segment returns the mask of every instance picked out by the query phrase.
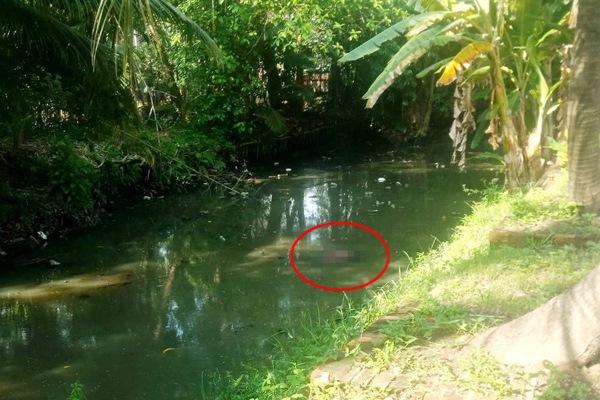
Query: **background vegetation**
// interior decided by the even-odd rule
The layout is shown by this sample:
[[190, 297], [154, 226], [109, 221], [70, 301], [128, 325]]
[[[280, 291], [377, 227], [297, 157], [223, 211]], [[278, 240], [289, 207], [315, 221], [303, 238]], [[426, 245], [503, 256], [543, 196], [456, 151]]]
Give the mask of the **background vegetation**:
[[384, 134], [402, 139], [427, 135], [430, 120], [443, 127], [449, 119], [451, 91], [431, 92], [433, 80], [417, 80], [409, 74], [397, 82], [376, 110], [365, 111], [360, 97], [398, 44], [363, 62], [338, 67], [337, 61], [345, 52], [411, 12], [401, 0], [332, 2], [312, 0], [279, 2], [261, 1], [212, 1], [196, 0], [168, 1], [74, 0], [9, 0], [0, 12], [0, 128], [0, 224], [4, 236], [92, 223], [119, 198], [154, 194], [200, 182], [250, 154], [269, 155], [291, 137], [301, 144], [306, 137], [350, 126], [353, 132]]
[[[431, 138], [449, 131], [454, 145], [453, 161], [463, 168], [467, 151], [480, 147], [506, 166], [508, 184], [515, 187], [537, 179], [554, 157], [549, 145], [560, 138], [571, 35], [567, 25], [570, 4], [567, 0], [463, 1], [346, 0], [334, 3], [321, 0], [258, 1], [158, 0], [149, 1], [99, 0], [9, 0], [0, 12], [0, 72], [3, 76], [0, 101], [0, 224], [7, 233], [90, 223], [118, 196], [161, 192], [197, 182], [250, 155], [268, 156], [293, 137], [300, 147], [307, 137], [346, 131], [346, 139], [358, 132], [401, 140]], [[367, 111], [359, 96], [365, 92]]]

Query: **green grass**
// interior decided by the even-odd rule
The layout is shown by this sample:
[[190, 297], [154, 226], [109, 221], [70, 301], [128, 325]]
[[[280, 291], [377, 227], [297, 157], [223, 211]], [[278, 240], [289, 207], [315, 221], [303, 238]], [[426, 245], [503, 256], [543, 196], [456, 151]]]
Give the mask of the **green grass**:
[[[578, 208], [560, 196], [565, 179], [561, 179], [555, 187], [547, 190], [535, 189], [521, 193], [508, 193], [494, 187], [479, 195], [483, 198], [472, 206], [472, 211], [455, 230], [452, 239], [427, 253], [417, 255], [400, 281], [391, 283], [374, 293], [367, 303], [358, 307], [349, 304], [339, 310], [338, 318], [311, 319], [307, 316], [299, 327], [290, 331], [294, 340], [284, 340], [276, 345], [274, 354], [268, 366], [247, 368], [245, 373], [238, 376], [215, 376], [204, 392], [206, 398], [231, 399], [307, 399], [310, 392], [309, 375], [312, 370], [327, 360], [351, 353], [364, 365], [375, 370], [383, 370], [392, 366], [399, 368], [415, 386], [424, 385], [434, 375], [438, 381], [452, 382], [469, 391], [509, 399], [525, 395], [531, 375], [515, 369], [501, 366], [484, 353], [468, 354], [459, 363], [460, 377], [453, 373], [447, 363], [440, 362], [438, 355], [453, 346], [457, 337], [469, 337], [489, 327], [528, 312], [578, 281], [600, 261], [600, 244], [591, 244], [583, 250], [567, 246], [560, 247], [549, 244], [530, 243], [520, 248], [490, 247], [486, 236], [492, 228], [508, 224], [527, 225], [549, 220], [562, 222], [566, 228], [576, 232], [600, 233], [600, 228], [590, 225], [591, 215], [578, 216]], [[388, 337], [384, 344], [367, 354], [361, 353], [359, 348], [346, 349], [344, 344], [359, 335], [381, 316], [391, 313], [407, 302], [416, 305], [399, 320], [389, 324], [381, 331]], [[587, 399], [589, 389], [584, 383], [556, 378], [556, 372], [546, 370], [543, 384], [536, 388], [538, 396], [545, 389], [544, 398], [553, 399], [558, 394], [567, 393], [566, 398]], [[379, 390], [330, 387], [313, 391], [312, 398], [384, 398], [386, 394]]]
[[572, 372], [567, 372], [561, 371], [551, 366], [549, 368], [549, 379], [545, 390], [538, 399], [543, 400], [580, 400], [593, 399], [598, 398], [594, 394], [588, 382], [577, 374]]
[[84, 387], [82, 384], [78, 383], [73, 383], [70, 388], [70, 392], [67, 400], [86, 400], [87, 398], [84, 391]]

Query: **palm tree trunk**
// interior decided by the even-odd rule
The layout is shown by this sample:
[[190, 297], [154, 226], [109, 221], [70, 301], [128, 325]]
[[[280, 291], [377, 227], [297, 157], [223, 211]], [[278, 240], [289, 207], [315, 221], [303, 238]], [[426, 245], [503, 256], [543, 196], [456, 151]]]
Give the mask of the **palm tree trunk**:
[[[503, 362], [538, 369], [547, 361], [559, 366], [586, 365], [600, 359], [600, 264], [578, 284], [522, 317], [493, 329], [477, 337], [472, 343], [483, 347]], [[597, 50], [597, 45], [600, 41], [600, 27], [597, 23], [600, 18], [600, 8], [595, 0], [575, 0], [573, 4], [576, 32], [573, 54], [574, 69], [570, 83], [567, 127], [569, 138], [569, 188], [574, 199], [585, 205], [595, 205], [600, 191], [600, 151], [599, 146], [600, 124], [600, 92], [597, 88], [600, 83], [600, 54]]]
[[476, 338], [472, 345], [477, 345], [486, 349], [500, 361], [507, 364], [519, 365], [533, 370], [542, 369], [546, 360], [557, 366], [584, 366], [597, 360], [600, 353], [600, 279], [600, 265], [585, 278], [580, 283], [531, 312], [517, 319], [492, 329]]
[[[574, 21], [577, 30], [572, 51], [573, 62], [568, 97], [566, 129], [568, 138], [569, 180], [569, 194], [574, 201], [588, 208], [598, 210], [600, 198], [600, 94], [600, 53], [597, 48], [600, 41], [600, 8], [595, 0], [579, 0], [579, 8]], [[573, 8], [577, 8], [577, 0]]]

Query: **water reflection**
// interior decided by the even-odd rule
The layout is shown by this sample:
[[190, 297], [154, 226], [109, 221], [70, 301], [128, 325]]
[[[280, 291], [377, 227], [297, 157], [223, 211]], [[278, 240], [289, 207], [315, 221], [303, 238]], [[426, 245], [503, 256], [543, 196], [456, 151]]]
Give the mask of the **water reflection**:
[[[247, 199], [232, 199], [219, 194], [194, 194], [143, 204], [116, 215], [113, 221], [87, 234], [48, 246], [33, 257], [59, 260], [61, 265], [51, 269], [14, 269], [0, 275], [0, 399], [64, 398], [69, 384], [77, 380], [86, 386], [90, 399], [133, 398], [156, 399], [198, 397], [203, 371], [237, 369], [243, 361], [263, 361], [270, 350], [271, 338], [278, 335], [285, 341], [285, 325], [302, 311], [327, 313], [341, 302], [342, 294], [318, 291], [298, 280], [292, 272], [286, 255], [294, 237], [310, 226], [330, 220], [354, 220], [374, 227], [389, 241], [395, 266], [403, 260], [402, 252], [412, 253], [430, 247], [434, 236], [444, 238], [461, 213], [467, 212], [462, 185], [477, 186], [484, 173], [457, 174], [454, 170], [430, 168], [426, 162], [408, 163], [385, 161], [344, 167], [326, 166], [320, 169], [300, 169], [292, 176], [270, 182]], [[363, 280], [369, 266], [379, 270], [382, 249], [376, 242], [360, 241], [344, 230], [323, 230], [311, 241], [324, 250], [342, 247], [357, 256], [349, 263], [336, 263], [337, 274], [323, 273], [328, 265], [307, 257], [305, 268], [316, 277], [337, 284]]]

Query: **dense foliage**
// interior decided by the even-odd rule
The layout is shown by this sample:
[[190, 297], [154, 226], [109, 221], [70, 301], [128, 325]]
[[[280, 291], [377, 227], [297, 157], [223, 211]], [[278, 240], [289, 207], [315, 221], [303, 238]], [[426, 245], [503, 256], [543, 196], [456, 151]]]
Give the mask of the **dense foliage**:
[[[363, 96], [367, 101], [367, 107], [373, 107], [380, 97], [410, 66], [427, 57], [433, 57], [432, 64], [419, 74], [424, 77], [437, 70], [440, 74], [437, 85], [442, 87], [456, 82], [454, 114], [455, 119], [450, 132], [455, 148], [454, 160], [464, 165], [468, 134], [479, 124], [479, 129], [473, 139], [473, 145], [477, 145], [486, 133], [494, 150], [502, 145], [508, 185], [515, 187], [537, 179], [548, 161], [548, 152], [543, 150], [559, 134], [561, 125], [555, 123], [555, 112], [564, 98], [559, 92], [566, 68], [565, 46], [570, 42], [570, 34], [566, 25], [569, 8], [568, 1], [521, 0], [447, 1], [418, 1], [413, 14], [388, 28], [341, 58], [341, 62], [354, 61], [378, 51], [384, 43], [405, 35], [406, 42], [390, 59], [386, 66]], [[486, 111], [476, 118], [473, 103], [476, 98], [487, 101]], [[474, 85], [482, 89], [476, 94], [472, 94]]]
[[[37, 222], [43, 225], [91, 222], [114, 197], [124, 193], [151, 193], [195, 182], [251, 153], [259, 156], [274, 151], [280, 142], [322, 132], [328, 127], [343, 131], [382, 132], [390, 138], [426, 137], [433, 126], [448, 128], [455, 147], [453, 160], [463, 167], [467, 151], [481, 145], [493, 152], [499, 147], [503, 154], [489, 153], [505, 164], [509, 185], [520, 185], [536, 179], [553, 158], [549, 149], [560, 136], [567, 74], [568, 2], [563, 0], [493, 1], [453, 1], [347, 0], [335, 3], [319, 0], [166, 1], [78, 0], [9, 0], [0, 12], [0, 70], [2, 74], [0, 112], [0, 174], [3, 178], [0, 224], [16, 232]], [[368, 110], [359, 97], [363, 92]]]
[[248, 148], [261, 148], [260, 154], [268, 153], [282, 140], [322, 132], [330, 126], [352, 126], [365, 132], [378, 130], [399, 138], [425, 136], [431, 120], [448, 120], [450, 91], [433, 96], [433, 81], [419, 82], [410, 75], [399, 81], [376, 110], [364, 110], [360, 96], [377, 74], [373, 63], [383, 66], [393, 47], [366, 62], [339, 66], [336, 61], [348, 50], [409, 13], [403, 1], [393, 0], [331, 2], [316, 0], [278, 2], [253, 0], [231, 1], [183, 0], [123, 1], [119, 0], [8, 0], [0, 11], [0, 155], [1, 196], [0, 225], [12, 232], [72, 224], [78, 225], [95, 221], [99, 212], [124, 193], [154, 193], [200, 180], [248, 152]]

